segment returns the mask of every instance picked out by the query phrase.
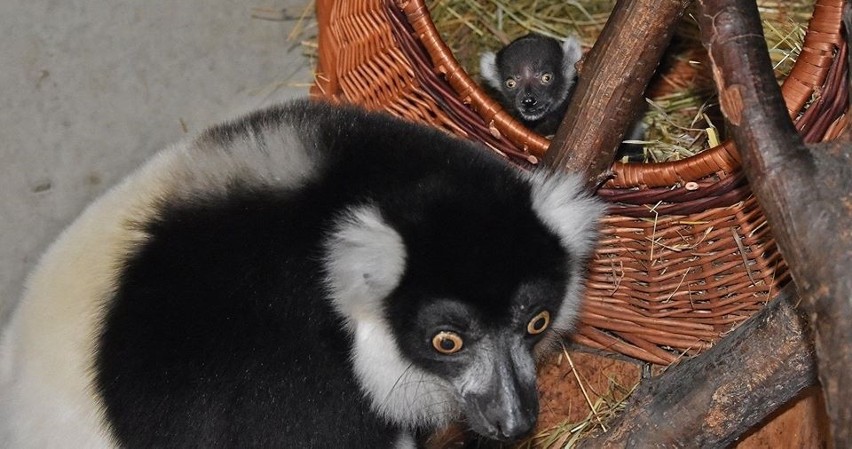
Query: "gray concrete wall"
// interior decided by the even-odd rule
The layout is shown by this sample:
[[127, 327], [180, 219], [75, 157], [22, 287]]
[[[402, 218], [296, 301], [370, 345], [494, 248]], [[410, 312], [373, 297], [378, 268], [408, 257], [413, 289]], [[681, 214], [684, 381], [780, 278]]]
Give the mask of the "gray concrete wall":
[[189, 133], [195, 133], [210, 124], [262, 104], [305, 94], [313, 75], [297, 43], [286, 40], [297, 20], [271, 21], [251, 18], [255, 7], [284, 8], [297, 15], [303, 11], [308, 0], [251, 0], [240, 2], [218, 0], [5, 0], [0, 1], [0, 182], [0, 317], [6, 316], [21, 292], [24, 277], [50, 242], [80, 213], [84, 206], [159, 149]]

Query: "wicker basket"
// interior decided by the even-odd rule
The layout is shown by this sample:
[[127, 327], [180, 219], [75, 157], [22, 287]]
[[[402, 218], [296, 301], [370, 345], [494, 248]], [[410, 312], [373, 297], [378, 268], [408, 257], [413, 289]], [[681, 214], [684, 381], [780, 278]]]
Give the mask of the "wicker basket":
[[[575, 340], [585, 345], [617, 352], [652, 363], [669, 364], [682, 355], [701, 351], [761, 307], [790, 277], [763, 215], [741, 171], [738, 153], [730, 141], [681, 161], [653, 164], [613, 164], [617, 176], [598, 192], [612, 204], [604, 223], [603, 236], [591, 265], [585, 307]], [[319, 29], [319, 58], [313, 95], [387, 111], [410, 120], [425, 123], [480, 142], [512, 159], [536, 164], [550, 142], [521, 125], [467, 75], [441, 39], [422, 0], [316, 0]], [[788, 110], [808, 143], [832, 138], [845, 126], [846, 84], [845, 44], [840, 34], [841, 0], [818, 0], [800, 56], [782, 88]]]

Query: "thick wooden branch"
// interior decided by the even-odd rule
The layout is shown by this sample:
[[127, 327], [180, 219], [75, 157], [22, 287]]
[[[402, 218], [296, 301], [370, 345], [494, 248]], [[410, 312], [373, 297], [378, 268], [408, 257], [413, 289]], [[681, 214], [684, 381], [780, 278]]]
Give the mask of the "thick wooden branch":
[[606, 172], [612, 163], [618, 146], [644, 104], [643, 93], [671, 39], [677, 23], [690, 0], [619, 0], [595, 45], [583, 61], [578, 82], [566, 115], [544, 158], [545, 165], [564, 168], [569, 171], [587, 173], [590, 187], [598, 185], [600, 173]]
[[[849, 447], [852, 443], [852, 273], [849, 269], [852, 255], [852, 153], [848, 142], [809, 148], [800, 139], [787, 115], [778, 86], [773, 76], [756, 5], [753, 1], [731, 0], [700, 0], [699, 19], [703, 41], [711, 57], [722, 110], [730, 123], [728, 127], [741, 153], [746, 174], [773, 230], [774, 235], [808, 311], [814, 331], [820, 379], [824, 389], [835, 447]], [[846, 4], [846, 22], [850, 20], [850, 9]]]
[[789, 285], [767, 306], [705, 353], [669, 368], [663, 375], [645, 381], [631, 397], [625, 411], [605, 434], [585, 441], [580, 447], [589, 448], [704, 447], [727, 447], [772, 413], [816, 381], [816, 372], [806, 319], [794, 308], [798, 299], [793, 286]]

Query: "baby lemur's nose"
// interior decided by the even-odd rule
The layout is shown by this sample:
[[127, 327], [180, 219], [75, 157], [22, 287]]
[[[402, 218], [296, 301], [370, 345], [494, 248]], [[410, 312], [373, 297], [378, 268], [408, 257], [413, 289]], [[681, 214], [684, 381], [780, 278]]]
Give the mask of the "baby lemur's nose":
[[537, 102], [536, 98], [532, 97], [524, 97], [522, 101], [523, 106], [528, 107], [534, 106], [538, 103]]

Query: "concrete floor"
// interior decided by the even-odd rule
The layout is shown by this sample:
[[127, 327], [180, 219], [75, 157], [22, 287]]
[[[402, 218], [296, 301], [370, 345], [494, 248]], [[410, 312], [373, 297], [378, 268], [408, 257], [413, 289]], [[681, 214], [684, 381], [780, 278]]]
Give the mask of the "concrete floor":
[[[312, 6], [307, 5], [310, 0], [249, 0], [243, 3], [226, 0], [4, 0], [0, 2], [0, 27], [3, 31], [3, 43], [0, 47], [0, 262], [0, 319], [6, 316], [21, 293], [25, 276], [49, 244], [89, 203], [153, 153], [187, 133], [195, 133], [213, 123], [262, 104], [307, 94], [307, 85], [313, 77], [297, 40], [313, 35]], [[305, 23], [292, 18], [271, 21], [251, 17], [255, 8], [284, 9], [289, 17], [298, 17], [307, 8], [309, 30], [294, 42], [287, 39], [292, 29]]]

